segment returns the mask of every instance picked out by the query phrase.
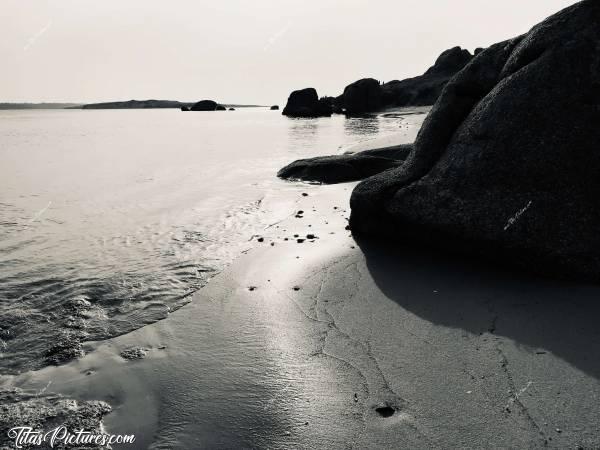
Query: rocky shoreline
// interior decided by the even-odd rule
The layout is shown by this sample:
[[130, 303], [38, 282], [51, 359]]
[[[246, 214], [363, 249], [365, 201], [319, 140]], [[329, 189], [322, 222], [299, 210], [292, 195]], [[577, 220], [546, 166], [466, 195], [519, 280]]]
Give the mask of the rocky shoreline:
[[[335, 113], [339, 114], [356, 115], [378, 112], [391, 108], [433, 105], [441, 94], [443, 89], [450, 79], [463, 69], [474, 57], [469, 51], [460, 47], [454, 47], [442, 53], [435, 62], [423, 75], [399, 81], [395, 80], [385, 83], [372, 78], [365, 78], [357, 81], [345, 87], [342, 94], [336, 97], [325, 97], [319, 98], [317, 92], [314, 88], [309, 88], [293, 91], [290, 95], [282, 114], [291, 117], [328, 117]], [[483, 50], [476, 49], [475, 56]]]
[[[419, 133], [410, 154], [399, 160], [364, 154], [297, 161], [279, 171], [282, 177], [324, 182], [364, 178], [351, 195], [351, 226], [355, 235], [385, 237], [420, 242], [424, 245], [503, 261], [509, 266], [553, 277], [600, 280], [600, 240], [596, 231], [600, 225], [600, 211], [595, 203], [600, 190], [597, 173], [600, 168], [597, 149], [600, 133], [595, 125], [600, 119], [598, 79], [600, 4], [584, 0], [550, 17], [526, 34], [479, 51], [473, 60], [464, 54], [467, 65], [447, 83]], [[362, 82], [354, 88], [363, 93], [357, 104], [370, 106], [378, 84]]]

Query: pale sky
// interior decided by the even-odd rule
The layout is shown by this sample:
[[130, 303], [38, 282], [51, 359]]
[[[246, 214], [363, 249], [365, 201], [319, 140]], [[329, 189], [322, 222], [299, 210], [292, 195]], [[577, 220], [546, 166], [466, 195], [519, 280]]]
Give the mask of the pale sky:
[[577, 2], [571, 0], [213, 0], [0, 0], [0, 101], [62, 101], [85, 102], [152, 98], [194, 101], [207, 98], [226, 103], [283, 104], [291, 90], [312, 86], [322, 95], [338, 95], [348, 83], [364, 77], [372, 77], [385, 81], [418, 75], [425, 71], [442, 51], [456, 45], [472, 50], [521, 34], [552, 13]]

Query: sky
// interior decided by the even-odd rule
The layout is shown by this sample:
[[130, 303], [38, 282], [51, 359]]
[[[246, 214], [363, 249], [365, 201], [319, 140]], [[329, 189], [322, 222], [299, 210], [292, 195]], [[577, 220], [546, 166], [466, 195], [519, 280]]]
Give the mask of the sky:
[[212, 99], [224, 103], [283, 104], [291, 90], [314, 86], [320, 95], [339, 95], [347, 84], [364, 77], [372, 77], [384, 82], [422, 74], [444, 49], [459, 45], [472, 51], [521, 34], [546, 17], [577, 1], [569, 0], [213, 0], [0, 0], [0, 102], [89, 102], [151, 98], [190, 101]]

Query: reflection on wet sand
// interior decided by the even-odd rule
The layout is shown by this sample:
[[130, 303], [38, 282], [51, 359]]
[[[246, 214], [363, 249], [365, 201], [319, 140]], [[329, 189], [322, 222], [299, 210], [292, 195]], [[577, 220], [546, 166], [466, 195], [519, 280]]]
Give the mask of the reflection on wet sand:
[[380, 132], [380, 120], [379, 116], [375, 115], [374, 116], [358, 117], [347, 117], [344, 123], [344, 133], [349, 136], [366, 137], [370, 137]]

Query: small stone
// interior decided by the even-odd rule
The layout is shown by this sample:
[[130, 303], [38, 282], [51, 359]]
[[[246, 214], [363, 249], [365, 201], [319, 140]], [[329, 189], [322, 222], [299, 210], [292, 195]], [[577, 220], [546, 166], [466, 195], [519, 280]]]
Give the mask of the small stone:
[[255, 286], [249, 286], [248, 289], [249, 291], [253, 291], [257, 289], [257, 287]]
[[316, 239], [316, 236], [313, 234], [307, 234], [306, 237], [308, 239]]
[[259, 237], [257, 240], [257, 241], [262, 243], [263, 241], [264, 243], [264, 238], [263, 237]]
[[309, 195], [306, 193], [302, 193], [302, 197], [303, 196], [305, 197]]
[[302, 243], [306, 240], [304, 239], [299, 238], [298, 240], [297, 238], [297, 243]]

